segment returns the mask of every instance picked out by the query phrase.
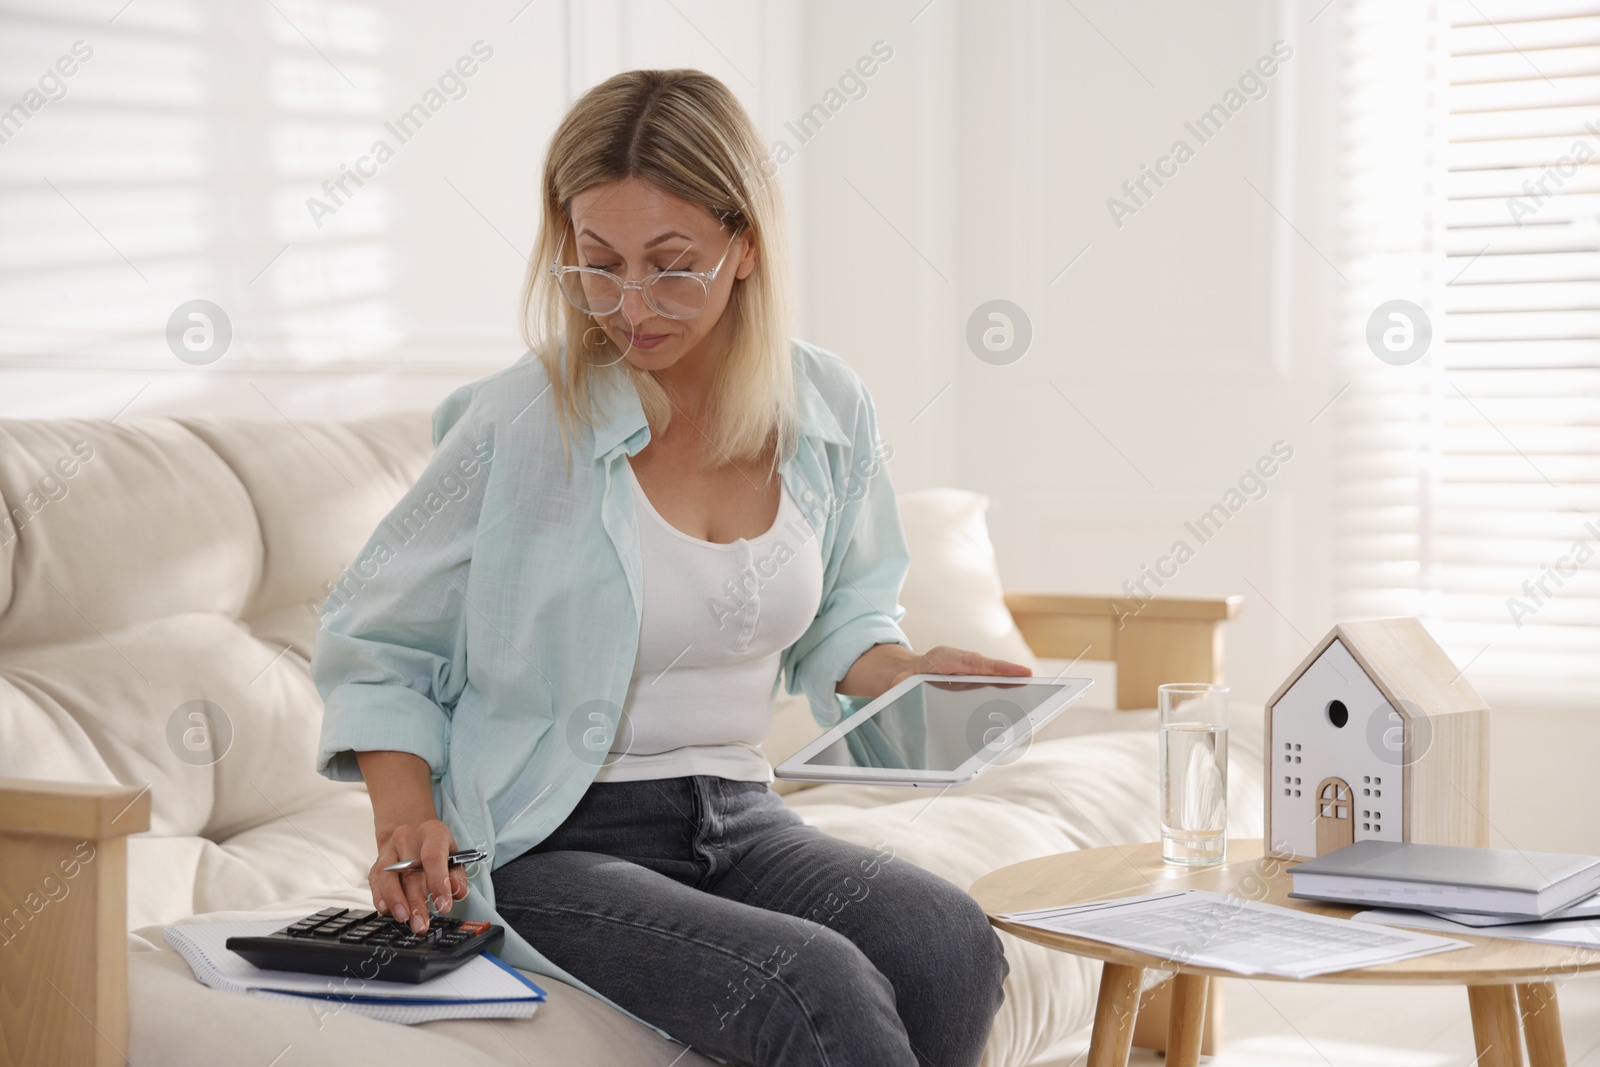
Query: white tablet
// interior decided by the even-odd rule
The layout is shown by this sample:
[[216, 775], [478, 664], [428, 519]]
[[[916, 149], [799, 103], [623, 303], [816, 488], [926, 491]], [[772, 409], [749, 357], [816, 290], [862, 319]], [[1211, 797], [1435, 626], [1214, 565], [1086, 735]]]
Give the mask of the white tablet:
[[821, 782], [847, 782], [941, 787], [968, 782], [1031, 738], [1034, 732], [1080, 698], [1093, 685], [1092, 679], [984, 676], [949, 676], [925, 674], [912, 676], [840, 722], [774, 769], [777, 778]]

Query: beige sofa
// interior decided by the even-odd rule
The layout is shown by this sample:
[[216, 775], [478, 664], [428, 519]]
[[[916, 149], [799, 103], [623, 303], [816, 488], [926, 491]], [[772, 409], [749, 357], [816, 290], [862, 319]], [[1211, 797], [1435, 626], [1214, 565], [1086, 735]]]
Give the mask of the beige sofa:
[[[339, 424], [131, 418], [107, 421], [0, 421], [0, 655], [0, 1064], [426, 1064], [696, 1065], [708, 1062], [576, 990], [541, 977], [550, 999], [533, 1019], [439, 1022], [409, 1027], [214, 992], [198, 984], [159, 933], [178, 921], [295, 917], [331, 904], [366, 906], [365, 874], [373, 853], [370, 803], [363, 786], [321, 779], [312, 768], [321, 704], [306, 670], [319, 608], [331, 583], [426, 461], [431, 443], [426, 413]], [[871, 846], [880, 844], [965, 886], [995, 867], [1063, 850], [1155, 836], [1155, 748], [1149, 713], [1073, 710], [1019, 758], [943, 795], [829, 784], [786, 792], [786, 801], [821, 829]], [[1105, 598], [1002, 594], [984, 523], [985, 498], [956, 490], [931, 490], [900, 497], [914, 560], [904, 595], [906, 632], [919, 647], [948, 642], [1034, 663], [1034, 655], [1119, 661], [1118, 694], [1103, 686], [1090, 704], [1148, 707], [1156, 681], [1217, 677], [1222, 622], [1237, 611], [1237, 598], [1154, 602], [1118, 628]], [[1087, 963], [1004, 936], [1012, 971], [984, 1062], [994, 1067], [1036, 1063], [1090, 1020], [1098, 974]], [[1259, 735], [1234, 736], [1230, 831], [1259, 835], [1261, 804]], [[817, 732], [802, 701], [782, 698], [768, 754], [780, 758]]]

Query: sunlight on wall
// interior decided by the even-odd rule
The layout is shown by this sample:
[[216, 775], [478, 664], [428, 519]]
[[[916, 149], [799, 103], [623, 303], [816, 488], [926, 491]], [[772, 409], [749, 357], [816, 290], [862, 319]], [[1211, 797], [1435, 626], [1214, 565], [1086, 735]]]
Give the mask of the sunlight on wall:
[[[431, 408], [454, 386], [503, 368], [521, 355], [520, 288], [538, 221], [537, 176], [548, 139], [575, 91], [639, 61], [703, 67], [731, 81], [760, 113], [769, 87], [796, 76], [798, 8], [785, 15], [735, 0], [687, 0], [674, 6], [610, 0], [459, 7], [415, 0], [23, 0], [0, 8], [0, 410], [7, 417], [201, 411], [260, 417], [354, 417], [358, 411]], [[316, 383], [329, 377], [364, 383], [331, 408]]]
[[[140, 26], [111, 26], [81, 5], [64, 7], [37, 0], [6, 13], [0, 43], [4, 77], [0, 89], [0, 229], [8, 238], [0, 247], [0, 352], [46, 357], [123, 346], [140, 332], [156, 291], [194, 287], [204, 243], [200, 206], [195, 195], [202, 178], [198, 21], [190, 4], [152, 4]], [[127, 39], [123, 48], [106, 47], [113, 35]]]
[[[383, 73], [376, 64], [384, 46], [378, 10], [303, 0], [281, 5], [285, 19], [266, 9], [272, 40], [267, 70], [271, 105], [277, 117], [270, 132], [276, 234], [289, 249], [269, 273], [280, 312], [283, 352], [291, 358], [314, 360], [362, 355], [380, 350], [399, 340], [389, 305], [389, 204], [381, 189], [366, 185], [370, 179], [351, 169], [382, 133], [386, 104]], [[338, 225], [308, 209], [308, 196], [330, 206]], [[297, 28], [322, 44], [314, 49]]]
[[[0, 231], [0, 359], [39, 366], [64, 357], [109, 366], [149, 363], [171, 366], [165, 327], [175, 308], [198, 297], [219, 304], [231, 323], [233, 358], [292, 365], [364, 357], [393, 345], [398, 337], [391, 306], [390, 202], [382, 188], [356, 186], [344, 168], [382, 136], [387, 107], [382, 13], [376, 6], [297, 0], [262, 3], [149, 0], [63, 4], [34, 0], [0, 13]], [[306, 205], [309, 195], [337, 198], [337, 218], [319, 227]]]

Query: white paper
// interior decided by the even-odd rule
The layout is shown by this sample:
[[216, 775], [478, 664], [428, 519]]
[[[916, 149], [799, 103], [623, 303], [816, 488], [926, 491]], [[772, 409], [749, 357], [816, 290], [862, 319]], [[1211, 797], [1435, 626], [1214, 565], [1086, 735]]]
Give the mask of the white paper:
[[1007, 913], [1001, 916], [1014, 922], [1136, 950], [1179, 964], [1247, 975], [1269, 974], [1298, 978], [1370, 966], [1465, 947], [1468, 942], [1362, 924], [1203, 890], [1179, 890], [1084, 904]]
[[[1520, 924], [1530, 921], [1527, 916], [1496, 916], [1436, 910], [1429, 909], [1429, 914], [1474, 928]], [[1600, 918], [1600, 894], [1596, 894], [1536, 921], [1549, 921]], [[1410, 909], [1380, 909], [1397, 912]]]
[[1424, 912], [1395, 909], [1374, 909], [1357, 913], [1352, 918], [1358, 921], [1394, 927], [1412, 927], [1445, 932], [1558, 945], [1600, 949], [1600, 919], [1571, 919], [1527, 922], [1487, 927], [1470, 926]]

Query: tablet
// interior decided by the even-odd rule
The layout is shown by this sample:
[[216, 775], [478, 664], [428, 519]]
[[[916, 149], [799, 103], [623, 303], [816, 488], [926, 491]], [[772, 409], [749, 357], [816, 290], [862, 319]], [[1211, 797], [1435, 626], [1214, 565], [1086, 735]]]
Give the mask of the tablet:
[[1027, 742], [1033, 733], [1084, 695], [1093, 684], [1092, 679], [994, 676], [952, 676], [915, 674], [843, 720], [775, 768], [775, 777], [791, 780], [942, 787], [967, 782]]

